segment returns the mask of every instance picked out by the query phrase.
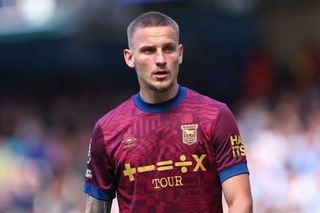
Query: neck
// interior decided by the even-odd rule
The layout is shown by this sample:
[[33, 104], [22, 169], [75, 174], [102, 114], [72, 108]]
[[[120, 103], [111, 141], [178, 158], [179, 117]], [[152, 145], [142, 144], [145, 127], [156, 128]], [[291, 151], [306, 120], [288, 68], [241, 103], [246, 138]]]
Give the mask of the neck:
[[178, 83], [166, 91], [162, 92], [148, 89], [149, 90], [145, 91], [142, 88], [140, 91], [140, 95], [143, 101], [145, 101], [146, 103], [150, 103], [153, 104], [165, 102], [173, 98], [177, 95], [179, 87]]

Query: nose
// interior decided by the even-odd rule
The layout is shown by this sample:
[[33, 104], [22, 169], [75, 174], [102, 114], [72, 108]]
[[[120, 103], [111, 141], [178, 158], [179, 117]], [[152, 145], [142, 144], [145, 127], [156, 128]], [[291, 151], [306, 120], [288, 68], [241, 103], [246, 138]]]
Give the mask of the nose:
[[166, 65], [166, 59], [165, 55], [162, 50], [158, 50], [155, 57], [156, 57], [155, 61], [157, 65], [157, 66], [162, 67]]

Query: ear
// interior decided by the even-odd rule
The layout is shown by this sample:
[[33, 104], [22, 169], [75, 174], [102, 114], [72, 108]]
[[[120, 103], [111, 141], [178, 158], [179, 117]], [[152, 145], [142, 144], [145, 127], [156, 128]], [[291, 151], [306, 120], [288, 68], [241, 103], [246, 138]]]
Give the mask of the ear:
[[133, 55], [131, 51], [132, 50], [126, 49], [123, 51], [124, 58], [126, 63], [130, 68], [134, 68], [135, 66]]
[[183, 60], [183, 45], [181, 44], [180, 43], [178, 47], [179, 53], [179, 64], [181, 64]]

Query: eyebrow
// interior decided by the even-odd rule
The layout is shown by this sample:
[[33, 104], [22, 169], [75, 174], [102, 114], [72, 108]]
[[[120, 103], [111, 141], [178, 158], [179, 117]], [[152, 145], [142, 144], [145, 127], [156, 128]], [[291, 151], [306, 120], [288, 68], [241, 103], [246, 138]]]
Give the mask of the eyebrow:
[[147, 49], [155, 49], [157, 48], [153, 45], [146, 45], [141, 47], [140, 46], [139, 51], [143, 51]]
[[[144, 50], [150, 48], [156, 48], [156, 46], [154, 45], [145, 45], [138, 48], [140, 50]], [[170, 42], [163, 44], [162, 48], [163, 47], [170, 46], [176, 46], [176, 43], [172, 42]]]
[[170, 42], [165, 44], [164, 43], [164, 47], [176, 47], [176, 43]]

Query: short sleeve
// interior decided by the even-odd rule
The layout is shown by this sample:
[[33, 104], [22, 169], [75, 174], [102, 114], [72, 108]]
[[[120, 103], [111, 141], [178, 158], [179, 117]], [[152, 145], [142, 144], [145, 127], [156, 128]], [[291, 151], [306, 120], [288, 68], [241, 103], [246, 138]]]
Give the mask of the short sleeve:
[[115, 182], [114, 167], [112, 162], [107, 155], [106, 152], [103, 132], [100, 126], [97, 123], [94, 128], [90, 142], [88, 153], [87, 166], [85, 177], [84, 192], [91, 196], [96, 198], [96, 199], [108, 201], [115, 198]]
[[216, 159], [217, 168], [220, 180], [221, 183], [230, 177], [245, 173], [249, 173], [247, 165], [246, 155], [244, 145], [240, 135], [239, 130], [234, 117], [232, 113], [226, 105], [221, 111], [217, 119], [214, 131], [214, 147]]

